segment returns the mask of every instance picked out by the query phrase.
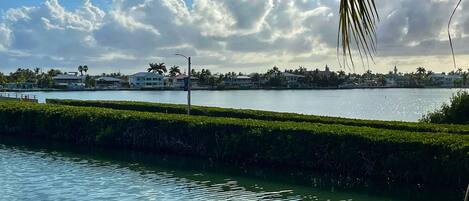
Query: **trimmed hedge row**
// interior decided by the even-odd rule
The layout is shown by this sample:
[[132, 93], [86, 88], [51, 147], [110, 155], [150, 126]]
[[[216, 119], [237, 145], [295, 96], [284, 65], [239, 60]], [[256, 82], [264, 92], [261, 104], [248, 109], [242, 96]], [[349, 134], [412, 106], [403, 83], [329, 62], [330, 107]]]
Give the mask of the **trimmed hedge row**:
[[[284, 113], [264, 111], [243, 109], [236, 109], [212, 107], [200, 106], [193, 106], [191, 110], [191, 114], [194, 115], [220, 117], [245, 118], [262, 120], [283, 121], [304, 122], [330, 124], [339, 124], [353, 126], [363, 126], [375, 128], [379, 128], [420, 132], [439, 132], [461, 134], [469, 134], [469, 126], [465, 125], [448, 125], [424, 123], [389, 121], [367, 120], [350, 119], [344, 118], [297, 114], [293, 113]], [[46, 99], [47, 103], [64, 105], [79, 106], [88, 106], [127, 110], [131, 110], [149, 112], [171, 113], [180, 114], [186, 114], [187, 110], [185, 105], [156, 103], [121, 101], [94, 101], [72, 100]]]
[[8, 102], [0, 102], [0, 134], [32, 136], [58, 140], [65, 140], [80, 144], [87, 144], [101, 146], [109, 146], [195, 156], [243, 164], [255, 164], [288, 167], [297, 167], [309, 170], [333, 172], [356, 177], [365, 177], [386, 180], [395, 180], [427, 184], [443, 184], [460, 187], [466, 185], [469, 180], [469, 136], [440, 133], [422, 133], [362, 127], [313, 123], [277, 122], [256, 120], [142, 112], [102, 108]]

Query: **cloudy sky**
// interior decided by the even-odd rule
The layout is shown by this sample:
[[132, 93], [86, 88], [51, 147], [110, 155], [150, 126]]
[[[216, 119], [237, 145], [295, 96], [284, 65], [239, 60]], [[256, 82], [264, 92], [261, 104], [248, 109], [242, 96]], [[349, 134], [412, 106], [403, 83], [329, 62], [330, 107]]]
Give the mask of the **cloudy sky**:
[[[68, 71], [75, 70], [78, 65], [88, 64], [91, 73], [118, 72], [130, 73], [144, 70], [149, 62], [164, 62], [168, 65], [185, 65], [184, 60], [172, 55], [179, 53], [192, 55], [195, 68], [207, 68], [217, 72], [249, 72], [262, 71], [275, 65], [283, 69], [296, 67], [300, 65], [309, 68], [323, 67], [327, 64], [334, 70], [339, 70], [336, 55], [337, 21], [338, 0], [81, 0], [0, 0], [0, 71], [8, 72], [19, 67], [40, 67], [46, 70], [53, 67]], [[457, 0], [377, 0], [381, 20], [378, 26], [378, 54], [370, 69], [376, 72], [388, 72], [395, 64], [403, 71], [413, 71], [418, 66], [424, 66], [435, 71], [448, 71], [453, 70], [446, 30], [446, 24]], [[457, 12], [452, 27], [458, 64], [465, 69], [469, 68], [469, 12]], [[355, 71], [360, 72], [367, 68], [358, 63]], [[466, 0], [460, 8], [465, 9], [469, 4]]]

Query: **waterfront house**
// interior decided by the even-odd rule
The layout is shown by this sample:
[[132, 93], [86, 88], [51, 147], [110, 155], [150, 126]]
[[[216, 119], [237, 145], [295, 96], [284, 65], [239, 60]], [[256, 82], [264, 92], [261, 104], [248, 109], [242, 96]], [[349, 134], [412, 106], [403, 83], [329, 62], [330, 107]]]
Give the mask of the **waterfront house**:
[[[37, 88], [37, 84], [32, 82], [16, 82], [14, 83], [7, 83], [5, 89], [12, 90], [26, 90], [33, 89]], [[2, 88], [0, 85], [0, 89]]]
[[54, 83], [54, 87], [56, 88], [67, 89], [84, 89], [85, 87], [85, 82], [84, 84], [85, 78], [85, 76], [78, 76], [78, 73], [70, 73], [66, 74], [60, 74], [53, 77], [52, 78]]
[[[168, 77], [166, 81], [166, 86], [171, 88], [178, 89], [184, 89], [186, 80], [188, 79], [188, 76], [184, 74], [183, 74], [176, 76], [172, 77]], [[191, 87], [197, 88], [198, 86], [199, 88], [198, 81], [199, 81], [197, 77], [191, 76]]]
[[288, 88], [293, 87], [299, 87], [300, 85], [300, 80], [305, 78], [305, 76], [301, 75], [294, 74], [285, 72], [282, 72], [283, 76], [285, 77], [287, 82], [287, 86]]
[[393, 74], [387, 74], [385, 77], [385, 86], [388, 87], [406, 87], [410, 85], [410, 81], [409, 77], [399, 74], [395, 73]]
[[438, 73], [434, 73], [430, 75], [429, 74], [428, 79], [433, 86], [444, 87], [455, 87], [456, 84], [455, 83], [456, 81], [462, 78], [461, 75], [457, 74], [452, 74]]
[[151, 72], [140, 72], [129, 76], [129, 84], [131, 88], [163, 88], [164, 86], [164, 76], [160, 74]]
[[224, 85], [228, 87], [241, 88], [251, 88], [254, 86], [252, 78], [248, 76], [244, 76], [240, 75], [241, 76], [235, 76], [227, 78], [224, 81]]
[[326, 64], [324, 71], [322, 71], [318, 69], [311, 71], [307, 71], [307, 73], [311, 75], [315, 75], [322, 78], [329, 78], [331, 76], [332, 72], [331, 72], [329, 67]]
[[106, 88], [109, 89], [121, 88], [124, 81], [120, 79], [112, 77], [100, 77], [96, 79], [96, 86], [97, 88], [106, 89]]

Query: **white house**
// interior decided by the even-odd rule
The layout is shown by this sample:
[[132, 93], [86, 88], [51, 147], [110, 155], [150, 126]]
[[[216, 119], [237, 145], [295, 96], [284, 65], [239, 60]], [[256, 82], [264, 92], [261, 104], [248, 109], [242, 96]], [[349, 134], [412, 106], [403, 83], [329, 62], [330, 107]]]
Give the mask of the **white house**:
[[294, 87], [299, 86], [299, 80], [305, 78], [305, 76], [293, 74], [291, 73], [284, 72], [283, 74], [282, 72], [283, 75], [286, 79], [287, 83], [287, 87]]
[[149, 72], [140, 72], [129, 76], [129, 84], [131, 88], [163, 88], [164, 86], [164, 76], [157, 73]]
[[461, 75], [455, 74], [436, 73], [435, 73], [428, 76], [428, 79], [434, 84], [441, 87], [454, 87], [455, 85], [455, 81], [459, 79], [461, 79]]

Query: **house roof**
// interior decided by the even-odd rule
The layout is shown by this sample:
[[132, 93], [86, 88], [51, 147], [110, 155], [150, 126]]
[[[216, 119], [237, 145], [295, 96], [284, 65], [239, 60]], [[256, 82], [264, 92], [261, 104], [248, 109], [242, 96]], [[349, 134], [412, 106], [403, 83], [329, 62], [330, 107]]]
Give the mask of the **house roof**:
[[[180, 75], [179, 75], [175, 77], [174, 78], [179, 80], [184, 79], [188, 77], [187, 75], [182, 74]], [[198, 80], [198, 78], [193, 76], [191, 76], [191, 80]]]
[[286, 77], [295, 77], [302, 78], [306, 76], [294, 74], [285, 72], [282, 74]]
[[111, 77], [99, 77], [99, 78], [95, 80], [100, 81], [115, 82], [121, 82], [122, 80], [117, 78]]
[[154, 76], [164, 76], [157, 73], [149, 72], [139, 72], [137, 73], [136, 73], [132, 75], [129, 76], [141, 77]]
[[64, 79], [69, 80], [82, 80], [83, 78], [83, 76], [79, 76], [67, 74], [60, 74], [58, 75], [53, 77], [52, 79], [57, 80], [57, 79], [64, 80]]
[[251, 77], [247, 76], [236, 76], [236, 79], [253, 79]]

